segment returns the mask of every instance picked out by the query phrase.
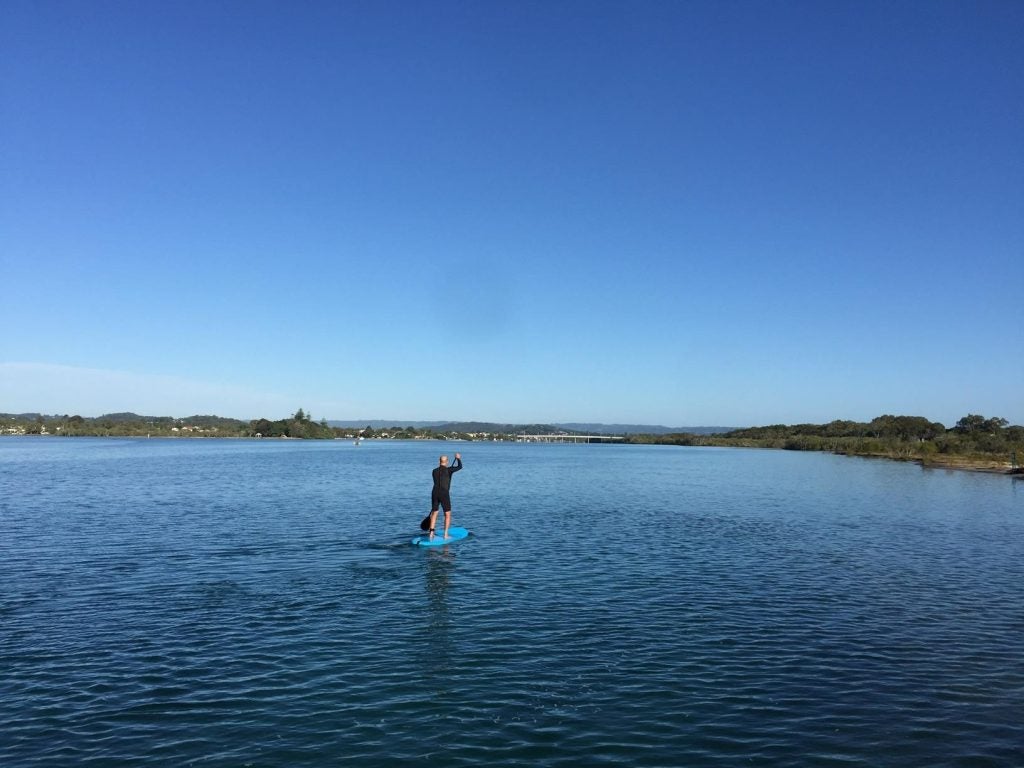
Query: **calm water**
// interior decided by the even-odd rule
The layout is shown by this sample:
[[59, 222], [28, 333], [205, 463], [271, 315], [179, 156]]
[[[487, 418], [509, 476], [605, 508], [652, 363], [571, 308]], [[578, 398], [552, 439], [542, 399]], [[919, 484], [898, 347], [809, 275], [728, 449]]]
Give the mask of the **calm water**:
[[[1024, 483], [1005, 477], [923, 470], [915, 466], [813, 454], [660, 447], [424, 443], [276, 442], [4, 438], [0, 440], [0, 764], [266, 766], [386, 765], [643, 766], [1024, 766]], [[455, 523], [473, 530], [471, 539], [430, 552], [408, 545], [429, 502], [430, 473], [440, 452], [462, 451], [466, 469], [454, 476]]]

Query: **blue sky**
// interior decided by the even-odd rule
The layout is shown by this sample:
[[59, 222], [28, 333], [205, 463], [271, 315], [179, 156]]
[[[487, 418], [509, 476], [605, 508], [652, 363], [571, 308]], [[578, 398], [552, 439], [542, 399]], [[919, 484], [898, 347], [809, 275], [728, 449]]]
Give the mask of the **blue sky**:
[[474, 419], [508, 422], [585, 421], [737, 426], [871, 418], [884, 413], [923, 415], [950, 425], [969, 412], [1024, 422], [1024, 44], [1024, 4], [1017, 2], [194, 2], [7, 2], [0, 5], [0, 412], [195, 414], [281, 418], [301, 406], [318, 418]]

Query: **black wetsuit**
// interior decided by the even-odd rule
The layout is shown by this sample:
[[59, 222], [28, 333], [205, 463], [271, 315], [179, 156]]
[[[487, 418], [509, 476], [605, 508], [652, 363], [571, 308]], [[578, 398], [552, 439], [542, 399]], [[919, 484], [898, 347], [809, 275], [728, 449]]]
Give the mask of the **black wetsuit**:
[[431, 497], [431, 512], [436, 512], [440, 506], [446, 512], [451, 511], [450, 489], [451, 475], [462, 468], [461, 459], [457, 458], [454, 465], [450, 467], [439, 466], [432, 471], [433, 487]]

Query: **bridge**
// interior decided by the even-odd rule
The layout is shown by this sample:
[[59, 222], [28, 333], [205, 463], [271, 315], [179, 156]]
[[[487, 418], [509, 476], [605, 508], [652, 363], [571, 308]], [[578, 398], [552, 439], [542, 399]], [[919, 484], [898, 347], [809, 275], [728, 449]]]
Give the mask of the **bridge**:
[[540, 434], [536, 435], [528, 434], [520, 434], [516, 436], [516, 442], [575, 443], [584, 443], [619, 442], [624, 440], [624, 436], [592, 435], [564, 434]]

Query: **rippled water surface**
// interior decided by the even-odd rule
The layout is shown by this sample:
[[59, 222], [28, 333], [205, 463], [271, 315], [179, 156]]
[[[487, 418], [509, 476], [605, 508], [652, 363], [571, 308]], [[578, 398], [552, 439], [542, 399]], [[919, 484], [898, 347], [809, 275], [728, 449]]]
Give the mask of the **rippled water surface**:
[[[118, 440], [2, 438], [0, 442], [0, 765], [103, 765], [318, 766], [322, 765], [1001, 766], [1024, 766], [1024, 483], [1008, 478], [814, 454], [667, 447], [442, 443]], [[427, 552], [408, 544], [429, 504], [430, 474], [440, 452], [462, 451], [466, 469], [453, 477], [454, 522], [474, 532], [468, 540]]]

